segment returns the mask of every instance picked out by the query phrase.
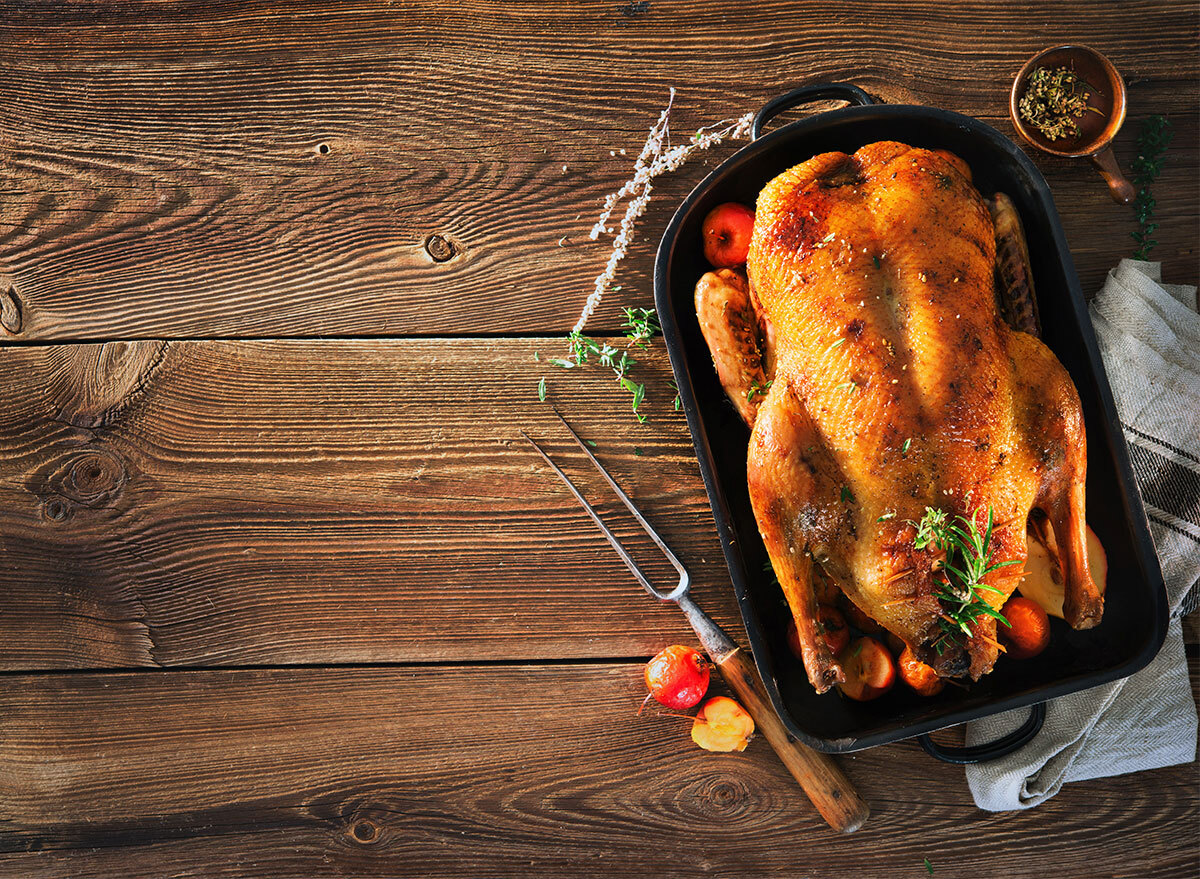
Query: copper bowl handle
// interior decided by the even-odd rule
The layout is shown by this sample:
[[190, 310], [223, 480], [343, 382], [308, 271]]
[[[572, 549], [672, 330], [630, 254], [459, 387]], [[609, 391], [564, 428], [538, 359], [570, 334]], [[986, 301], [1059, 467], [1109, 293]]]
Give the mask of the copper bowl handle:
[[1090, 157], [1092, 161], [1108, 184], [1112, 198], [1117, 202], [1123, 204], [1129, 204], [1135, 199], [1136, 193], [1135, 188], [1123, 174], [1112, 151], [1111, 146], [1107, 145]]

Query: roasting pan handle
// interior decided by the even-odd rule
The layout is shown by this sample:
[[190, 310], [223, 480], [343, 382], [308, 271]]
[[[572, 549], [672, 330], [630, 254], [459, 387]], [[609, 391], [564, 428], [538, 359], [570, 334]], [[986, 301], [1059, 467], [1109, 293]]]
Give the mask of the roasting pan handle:
[[1038, 703], [1032, 706], [1029, 718], [1021, 727], [1009, 734], [992, 742], [968, 747], [943, 747], [934, 743], [928, 734], [917, 736], [918, 740], [926, 752], [937, 759], [949, 763], [962, 765], [986, 762], [1009, 754], [1026, 744], [1035, 737], [1042, 727], [1045, 719], [1046, 710], [1045, 703]]
[[805, 103], [822, 100], [844, 100], [852, 105], [865, 106], [877, 103], [874, 99], [859, 87], [846, 83], [820, 83], [802, 87], [777, 97], [765, 104], [755, 117], [752, 129], [752, 140], [756, 140], [760, 137], [763, 127], [773, 118], [786, 110]]

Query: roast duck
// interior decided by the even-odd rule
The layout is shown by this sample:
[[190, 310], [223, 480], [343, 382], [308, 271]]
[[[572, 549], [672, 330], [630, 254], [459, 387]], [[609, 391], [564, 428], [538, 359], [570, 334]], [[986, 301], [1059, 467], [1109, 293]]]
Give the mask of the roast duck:
[[999, 654], [995, 617], [985, 614], [947, 638], [945, 552], [918, 539], [918, 524], [930, 509], [980, 523], [992, 516], [991, 570], [978, 594], [999, 610], [1019, 583], [1029, 530], [1047, 535], [1058, 558], [1065, 591], [1063, 617], [1077, 630], [1098, 624], [1104, 600], [1088, 569], [1085, 544], [1086, 439], [1078, 394], [1065, 368], [1038, 337], [1025, 248], [1011, 204], [1002, 194], [989, 202], [975, 189], [968, 166], [953, 154], [878, 141], [849, 154], [827, 152], [797, 165], [771, 180], [759, 193], [745, 275], [731, 268], [705, 274], [696, 288], [697, 315], [725, 390], [751, 428], [747, 459], [748, 486], [757, 525], [796, 625], [805, 671], [819, 693], [844, 680], [843, 670], [819, 632], [818, 596], [833, 588], [900, 640], [942, 677], [979, 677], [992, 670]]

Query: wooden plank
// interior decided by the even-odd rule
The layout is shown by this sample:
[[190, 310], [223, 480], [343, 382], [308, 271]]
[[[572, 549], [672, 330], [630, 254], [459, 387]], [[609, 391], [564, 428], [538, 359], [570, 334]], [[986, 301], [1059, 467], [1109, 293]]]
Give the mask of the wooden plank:
[[[563, 353], [560, 339], [279, 342], [154, 342], [0, 349], [0, 501], [0, 667], [31, 669], [148, 665], [273, 664], [646, 656], [672, 641], [694, 639], [681, 614], [646, 597], [572, 497], [520, 438], [521, 429], [550, 444], [655, 576], [673, 584], [677, 577], [577, 452], [567, 445], [549, 403], [559, 404], [695, 575], [697, 601], [736, 634], [740, 620], [682, 414], [676, 412], [661, 343], [635, 369], [647, 384], [647, 425], [637, 425], [611, 372], [598, 366], [566, 371], [546, 364], [545, 355]], [[538, 402], [538, 378], [548, 377], [548, 403]]]
[[[621, 184], [671, 85], [679, 88], [676, 134], [750, 109], [803, 81], [853, 80], [887, 101], [932, 104], [985, 118], [1007, 132], [1007, 89], [1019, 65], [1070, 20], [1072, 38], [1107, 51], [1130, 80], [1130, 121], [1116, 146], [1126, 164], [1132, 156], [1137, 119], [1159, 111], [1174, 118], [1179, 133], [1158, 189], [1160, 249], [1169, 279], [1193, 281], [1200, 228], [1192, 186], [1197, 174], [1197, 8], [1190, 2], [1061, 5], [774, 2], [739, 2], [736, 15], [711, 3], [538, 2], [459, 5], [450, 16], [440, 2], [327, 4], [309, 0], [281, 15], [267, 2], [219, 6], [126, 2], [45, 10], [10, 2], [0, 7], [0, 284], [6, 339], [85, 339], [564, 332], [572, 324], [608, 249], [585, 239], [603, 196]], [[1130, 251], [1131, 212], [1112, 203], [1087, 163], [1037, 157], [1056, 194], [1085, 289], [1095, 291], [1116, 258]], [[624, 290], [596, 315], [597, 329], [617, 327], [619, 305], [649, 305], [652, 249], [674, 206], [730, 148], [723, 148], [661, 183], [621, 280]]]
[[635, 715], [643, 692], [639, 664], [329, 670], [221, 671], [7, 676], [0, 683], [0, 875], [24, 877], [85, 876], [569, 876], [797, 876], [823, 877], [921, 875], [927, 857], [939, 876], [1043, 877], [1048, 863], [1057, 877], [1191, 876], [1195, 868], [1194, 833], [1200, 799], [1194, 765], [1067, 786], [1059, 796], [1032, 812], [991, 815], [973, 808], [960, 768], [936, 763], [909, 742], [843, 758], [845, 769], [873, 806], [872, 819], [854, 836], [834, 839], [763, 741], [755, 741], [744, 754], [713, 755], [691, 746], [684, 721]]

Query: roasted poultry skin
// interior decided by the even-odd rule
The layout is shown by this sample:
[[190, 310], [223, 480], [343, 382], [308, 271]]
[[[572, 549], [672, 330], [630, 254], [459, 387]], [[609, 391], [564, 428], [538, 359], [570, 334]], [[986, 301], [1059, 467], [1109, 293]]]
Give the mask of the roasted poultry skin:
[[959, 642], [933, 649], [943, 634], [935, 571], [943, 556], [933, 547], [916, 550], [914, 525], [928, 507], [983, 520], [993, 514], [992, 562], [1017, 561], [985, 578], [999, 593], [982, 593], [997, 610], [1019, 583], [1030, 514], [1047, 517], [1061, 551], [1068, 624], [1083, 629], [1099, 623], [1104, 603], [1086, 564], [1084, 500], [1086, 444], [1079, 398], [1067, 372], [1041, 340], [1007, 326], [994, 298], [996, 248], [992, 216], [960, 159], [894, 142], [878, 142], [854, 152], [820, 154], [772, 179], [760, 192], [747, 266], [749, 289], [731, 297], [737, 279], [714, 275], [697, 287], [697, 315], [717, 327], [716, 309], [724, 308], [737, 318], [724, 331], [704, 332], [709, 341], [726, 331], [726, 351], [741, 344], [746, 370], [728, 369], [720, 376], [732, 399], [744, 398], [751, 383], [770, 388], [740, 408], [751, 428], [746, 472], [757, 524], [798, 629], [806, 674], [819, 693], [845, 678], [818, 629], [816, 592], [826, 578], [942, 675], [979, 677], [991, 670], [998, 656], [995, 620], [983, 615]]

